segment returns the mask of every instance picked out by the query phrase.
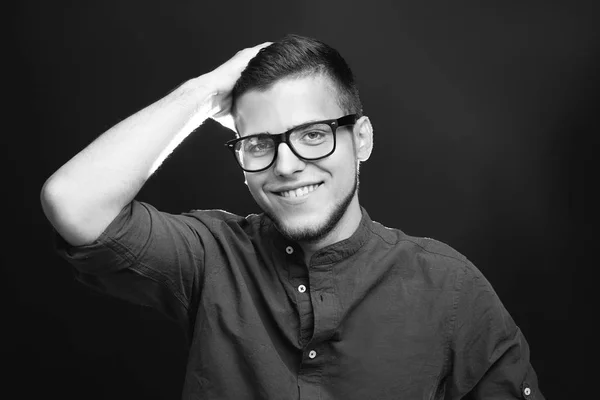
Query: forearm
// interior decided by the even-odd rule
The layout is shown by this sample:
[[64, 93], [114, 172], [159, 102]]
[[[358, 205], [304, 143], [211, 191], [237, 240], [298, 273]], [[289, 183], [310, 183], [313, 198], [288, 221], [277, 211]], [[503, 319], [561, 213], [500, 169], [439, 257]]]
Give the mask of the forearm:
[[55, 172], [45, 183], [41, 195], [43, 209], [51, 223], [66, 240], [75, 245], [89, 243], [97, 238], [125, 205], [132, 201], [146, 181], [173, 149], [193, 130], [214, 112], [212, 103], [213, 93], [207, 75], [188, 81], [166, 96], [116, 125], [104, 133]]

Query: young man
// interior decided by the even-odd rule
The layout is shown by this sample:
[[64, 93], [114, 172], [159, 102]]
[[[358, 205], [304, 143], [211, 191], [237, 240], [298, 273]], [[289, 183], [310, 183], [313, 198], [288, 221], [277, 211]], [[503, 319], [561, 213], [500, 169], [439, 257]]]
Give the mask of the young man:
[[[73, 265], [78, 280], [106, 293], [156, 308], [184, 325], [191, 341], [183, 399], [499, 399], [516, 398], [543, 399], [529, 357], [528, 344], [486, 279], [465, 257], [443, 244], [430, 239], [416, 238], [373, 222], [357, 199], [359, 167], [372, 153], [373, 129], [362, 108], [352, 73], [339, 53], [320, 41], [290, 35], [280, 41], [244, 50], [215, 70], [187, 82], [162, 99], [110, 129], [53, 174], [42, 189], [42, 203], [46, 215], [58, 233], [59, 253]], [[133, 199], [147, 179], [175, 146], [205, 119], [211, 117], [238, 132], [238, 138], [227, 143], [244, 173], [249, 190], [264, 214], [243, 217], [220, 211], [194, 211], [178, 215], [166, 214]]]

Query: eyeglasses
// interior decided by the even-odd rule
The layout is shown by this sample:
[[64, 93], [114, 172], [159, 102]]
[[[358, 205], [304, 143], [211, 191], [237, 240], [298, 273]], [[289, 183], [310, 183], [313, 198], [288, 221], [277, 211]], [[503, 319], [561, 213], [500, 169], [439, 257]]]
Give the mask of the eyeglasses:
[[336, 149], [336, 129], [341, 126], [354, 125], [358, 117], [355, 113], [340, 118], [306, 123], [279, 134], [273, 134], [263, 133], [251, 135], [228, 141], [225, 145], [231, 150], [236, 160], [242, 169], [247, 172], [259, 172], [267, 169], [273, 164], [277, 157], [278, 148], [280, 143], [286, 143], [294, 154], [299, 158], [310, 161], [318, 160], [330, 156]]

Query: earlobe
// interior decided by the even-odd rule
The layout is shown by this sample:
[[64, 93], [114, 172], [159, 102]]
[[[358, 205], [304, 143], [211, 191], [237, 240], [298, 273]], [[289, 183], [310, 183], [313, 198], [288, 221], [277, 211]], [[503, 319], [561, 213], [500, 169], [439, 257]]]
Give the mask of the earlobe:
[[371, 123], [368, 117], [362, 116], [356, 123], [354, 131], [355, 131], [357, 148], [356, 149], [357, 159], [362, 162], [368, 160], [371, 154], [373, 147], [373, 128]]

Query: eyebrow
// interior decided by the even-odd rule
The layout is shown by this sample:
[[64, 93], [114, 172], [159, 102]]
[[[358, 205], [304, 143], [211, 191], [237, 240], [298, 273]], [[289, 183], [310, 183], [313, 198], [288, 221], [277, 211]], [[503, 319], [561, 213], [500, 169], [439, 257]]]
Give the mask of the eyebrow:
[[[329, 119], [313, 119], [289, 128], [286, 130], [276, 134], [280, 134], [288, 132], [299, 127], [305, 126], [305, 125], [322, 121], [325, 121]], [[242, 136], [241, 135], [238, 137], [242, 137], [251, 136], [265, 134], [271, 135], [273, 134], [267, 131], [262, 132], [254, 133], [253, 133]]]

